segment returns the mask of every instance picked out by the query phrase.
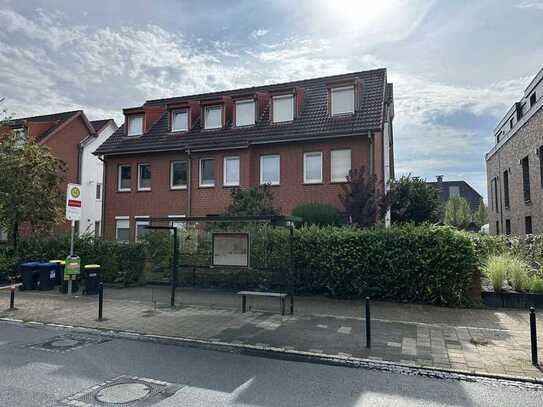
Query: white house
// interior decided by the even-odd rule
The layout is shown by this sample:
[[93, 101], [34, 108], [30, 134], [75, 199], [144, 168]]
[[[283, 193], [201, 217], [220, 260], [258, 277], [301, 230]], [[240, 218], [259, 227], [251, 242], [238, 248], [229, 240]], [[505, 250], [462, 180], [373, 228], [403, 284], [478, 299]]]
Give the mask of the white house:
[[118, 127], [113, 119], [90, 121], [96, 132], [96, 136], [90, 136], [82, 142], [81, 180], [83, 203], [81, 220], [79, 223], [79, 234], [92, 234], [95, 236], [101, 236], [102, 222], [103, 174], [103, 164], [99, 157], [93, 155], [94, 151], [114, 133]]

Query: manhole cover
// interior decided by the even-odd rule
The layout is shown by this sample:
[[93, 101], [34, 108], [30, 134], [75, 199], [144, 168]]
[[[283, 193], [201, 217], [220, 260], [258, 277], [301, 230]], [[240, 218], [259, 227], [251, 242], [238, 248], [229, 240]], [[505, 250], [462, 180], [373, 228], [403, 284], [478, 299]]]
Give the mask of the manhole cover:
[[106, 342], [110, 340], [102, 337], [92, 337], [76, 335], [70, 335], [64, 335], [51, 338], [44, 342], [36, 344], [29, 345], [30, 348], [40, 350], [52, 352], [65, 352], [75, 350], [93, 344], [97, 344]]
[[147, 384], [139, 383], [122, 383], [120, 384], [116, 384], [103, 388], [97, 393], [95, 397], [97, 401], [104, 403], [120, 404], [125, 403], [130, 403], [144, 398], [149, 395], [152, 389]]
[[111, 380], [98, 384], [64, 399], [62, 403], [73, 406], [84, 407], [149, 407], [169, 397], [179, 390], [182, 386], [152, 379], [130, 376], [120, 376]]

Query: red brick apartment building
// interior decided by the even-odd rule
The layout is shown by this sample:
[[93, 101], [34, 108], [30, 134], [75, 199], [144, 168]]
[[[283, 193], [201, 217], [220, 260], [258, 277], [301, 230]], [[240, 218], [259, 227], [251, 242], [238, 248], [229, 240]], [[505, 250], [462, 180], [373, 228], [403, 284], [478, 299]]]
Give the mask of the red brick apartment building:
[[237, 187], [246, 188], [263, 184], [272, 184], [275, 204], [287, 216], [299, 204], [310, 202], [328, 202], [342, 209], [339, 194], [350, 169], [363, 167], [375, 174], [383, 187], [394, 172], [392, 123], [394, 114], [392, 84], [388, 83], [386, 68], [334, 76], [220, 92], [147, 101], [140, 107], [124, 109], [125, 123], [95, 152], [103, 157], [105, 181], [104, 236], [109, 239], [134, 240], [148, 217], [169, 217], [200, 216], [223, 213], [230, 203], [231, 189]]
[[[0, 126], [0, 142], [14, 131], [23, 143], [34, 142], [47, 146], [55, 157], [63, 161], [66, 165], [65, 180], [59, 187], [64, 194], [68, 183], [80, 183], [82, 178], [83, 162], [83, 156], [84, 150], [103, 130], [110, 123], [115, 124], [112, 119], [89, 121], [83, 111], [79, 110], [31, 117], [13, 119]], [[58, 232], [68, 232], [71, 226], [67, 221], [54, 228]], [[7, 240], [7, 232], [0, 230], [0, 241]], [[29, 234], [30, 230], [24, 229], [23, 234]], [[97, 158], [91, 155], [95, 161]]]

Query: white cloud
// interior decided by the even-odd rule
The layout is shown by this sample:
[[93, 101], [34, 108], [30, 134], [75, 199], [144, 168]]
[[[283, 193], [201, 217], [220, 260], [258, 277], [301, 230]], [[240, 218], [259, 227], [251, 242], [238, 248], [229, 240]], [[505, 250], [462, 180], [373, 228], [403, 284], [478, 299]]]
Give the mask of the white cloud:
[[531, 1], [524, 1], [514, 6], [517, 8], [526, 9], [530, 9], [543, 10], [543, 1], [539, 0], [535, 0]]
[[256, 29], [258, 30], [253, 30], [250, 35], [251, 38], [256, 39], [257, 39], [266, 35], [269, 33], [269, 30], [265, 29]]

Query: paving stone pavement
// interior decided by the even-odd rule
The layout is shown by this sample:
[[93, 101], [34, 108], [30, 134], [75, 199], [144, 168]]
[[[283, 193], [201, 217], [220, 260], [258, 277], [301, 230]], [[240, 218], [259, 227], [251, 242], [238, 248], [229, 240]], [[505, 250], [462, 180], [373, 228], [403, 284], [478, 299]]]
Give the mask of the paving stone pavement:
[[[203, 290], [179, 290], [180, 303], [173, 309], [169, 308], [169, 291], [164, 288], [138, 288], [120, 290], [106, 289], [103, 321], [97, 321], [97, 297], [70, 297], [49, 292], [16, 292], [16, 310], [10, 311], [1, 306], [0, 317], [4, 317], [76, 326], [121, 330], [149, 334], [181, 337], [321, 353], [346, 357], [350, 356], [405, 363], [411, 365], [520, 376], [543, 378], [542, 370], [531, 365], [529, 326], [527, 312], [519, 310], [493, 310], [459, 309], [378, 302], [372, 304], [372, 348], [366, 349], [364, 321], [361, 317], [362, 303], [355, 301], [341, 301], [320, 297], [296, 297], [295, 315], [280, 316], [278, 302], [266, 300], [248, 304], [259, 307], [242, 314], [239, 308], [240, 299], [236, 294]], [[9, 304], [9, 293], [2, 291], [0, 295], [0, 304]], [[537, 324], [540, 334], [539, 344], [543, 344], [543, 322], [541, 317]], [[543, 358], [543, 346], [538, 352]]]

